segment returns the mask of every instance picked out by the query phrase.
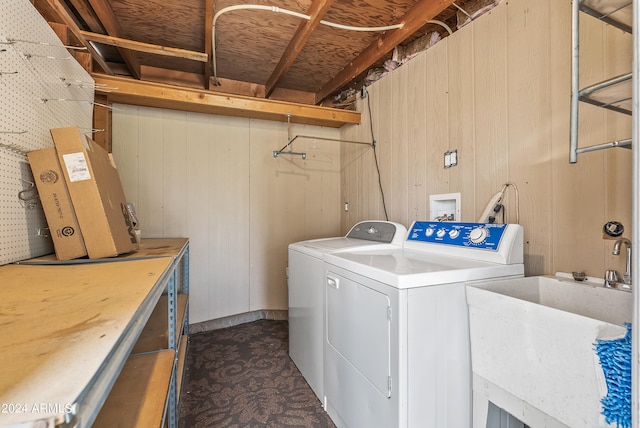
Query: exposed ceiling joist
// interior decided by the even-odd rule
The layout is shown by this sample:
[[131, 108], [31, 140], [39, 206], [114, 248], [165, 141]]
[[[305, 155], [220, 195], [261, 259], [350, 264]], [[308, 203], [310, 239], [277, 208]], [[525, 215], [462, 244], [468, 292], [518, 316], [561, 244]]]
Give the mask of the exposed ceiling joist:
[[[447, 35], [442, 28], [457, 29], [460, 21], [496, 6], [501, 0], [441, 0], [380, 0], [360, 2], [355, 0], [278, 0], [278, 7], [259, 4], [244, 4], [242, 0], [182, 0], [178, 2], [158, 0], [31, 0], [48, 22], [65, 24], [69, 27], [68, 34], [75, 34], [69, 42], [86, 46], [98, 65], [89, 62], [87, 68], [103, 69], [106, 73], [133, 77], [137, 79], [220, 93], [231, 93], [276, 100], [313, 104], [334, 105], [343, 108], [353, 108], [355, 103], [354, 86], [365, 84], [364, 75], [370, 70], [366, 85], [386, 74], [393, 67], [383, 66], [397, 46], [399, 55], [389, 65], [401, 66], [411, 57]], [[257, 12], [229, 14], [216, 31], [215, 38], [220, 44], [212, 47], [214, 13], [226, 10], [242, 9], [245, 5]], [[324, 19], [338, 28], [328, 29], [321, 25]], [[328, 102], [328, 96], [340, 93], [333, 102]], [[454, 4], [465, 9], [465, 16], [455, 8]], [[354, 28], [370, 31], [348, 31]], [[213, 52], [218, 53], [213, 62]]]
[[97, 52], [88, 40], [86, 40], [82, 34], [80, 29], [72, 17], [72, 14], [65, 4], [58, 0], [45, 0], [49, 7], [56, 13], [78, 40], [91, 54], [94, 60], [98, 63], [105, 73], [113, 75], [113, 72], [106, 62], [102, 57], [99, 52]]
[[321, 90], [316, 94], [316, 102], [320, 102], [333, 93], [343, 87], [356, 78], [392, 50], [403, 41], [412, 35], [454, 2], [456, 0], [420, 0], [407, 11], [401, 21], [404, 27], [386, 32], [379, 37], [373, 42], [331, 80], [325, 84]]
[[91, 7], [88, 3], [88, 0], [70, 0], [70, 2], [91, 30], [92, 32], [99, 33], [104, 33], [105, 31], [100, 21]]
[[83, 31], [79, 31], [87, 40], [131, 50], [155, 54], [187, 59], [195, 61], [204, 62], [208, 62], [208, 57], [206, 53], [190, 51], [189, 50], [167, 47], [146, 43], [138, 42], [126, 39], [89, 32]]
[[346, 124], [360, 124], [360, 112], [270, 100], [216, 93], [205, 90], [192, 89], [170, 85], [140, 81], [132, 79], [101, 74], [92, 74], [96, 84], [118, 89], [106, 94], [109, 102], [146, 106], [221, 115], [287, 122], [287, 115], [291, 115], [291, 122], [298, 123], [339, 128]]
[[265, 84], [266, 90], [266, 96], [269, 97], [282, 77], [289, 69], [304, 47], [307, 41], [319, 24], [323, 17], [333, 4], [334, 0], [314, 0], [309, 9], [307, 14], [310, 16], [310, 20], [302, 20], [297, 30], [284, 52], [278, 64]]
[[[102, 25], [110, 36], [121, 37], [123, 33], [117, 18], [116, 17], [107, 0], [88, 0], [91, 6], [98, 17]], [[122, 48], [118, 48], [121, 56], [129, 68], [133, 76], [138, 79], [140, 78], [140, 64], [132, 52]]]
[[208, 56], [208, 60], [204, 67], [203, 74], [205, 78], [205, 89], [209, 89], [211, 87], [212, 65], [211, 67], [212, 53], [212, 41], [213, 35], [212, 30], [213, 24], [214, 8], [214, 4], [215, 0], [206, 0], [205, 5], [205, 52]]

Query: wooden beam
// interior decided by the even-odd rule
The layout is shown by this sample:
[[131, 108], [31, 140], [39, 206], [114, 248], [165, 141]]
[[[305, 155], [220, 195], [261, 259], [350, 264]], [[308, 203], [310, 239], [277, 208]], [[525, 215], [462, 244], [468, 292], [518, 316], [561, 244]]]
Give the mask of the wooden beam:
[[204, 66], [203, 74], [205, 78], [206, 89], [211, 89], [212, 64], [212, 41], [213, 37], [212, 33], [214, 10], [214, 6], [215, 0], [206, 0], [205, 5], [205, 52], [208, 58], [207, 62]]
[[319, 24], [321, 20], [332, 5], [335, 0], [314, 0], [306, 14], [310, 16], [310, 20], [302, 20], [296, 32], [285, 50], [276, 67], [267, 81], [265, 85], [266, 91], [266, 97], [270, 96], [278, 83], [290, 68], [304, 47], [306, 43]]
[[129, 78], [110, 76], [102, 74], [92, 74], [96, 84], [118, 89], [107, 93], [109, 103], [120, 103], [194, 112], [286, 122], [289, 113], [292, 122], [320, 126], [339, 128], [346, 124], [360, 124], [360, 113], [355, 111], [343, 110], [291, 103], [282, 101], [265, 100], [247, 97], [214, 93], [210, 91], [185, 88], [169, 85], [139, 81]]
[[170, 69], [141, 65], [141, 80], [154, 82], [183, 87], [202, 89], [206, 86], [202, 74], [188, 72]]
[[59, 38], [63, 45], [67, 46], [70, 44], [68, 34], [68, 27], [64, 24], [59, 23], [55, 22], [48, 22], [49, 25], [56, 35]]
[[[232, 80], [230, 79], [218, 78], [219, 83], [218, 87], [211, 82], [209, 90], [218, 93], [222, 93], [260, 98], [265, 99], [265, 86], [259, 84]], [[300, 104], [315, 105], [315, 93], [293, 90], [282, 88], [275, 88], [269, 99], [290, 102]]]
[[75, 9], [79, 14], [92, 32], [97, 33], [104, 33], [105, 30], [99, 20], [95, 13], [89, 4], [87, 0], [69, 0]]
[[107, 151], [111, 153], [112, 149], [111, 131], [112, 129], [112, 113], [110, 107], [102, 107], [110, 105], [106, 94], [96, 93], [93, 100], [98, 104], [94, 106], [93, 113], [93, 127], [96, 131], [92, 134], [92, 139]]
[[404, 27], [386, 32], [381, 35], [372, 43], [356, 58], [344, 68], [316, 94], [316, 103], [320, 102], [337, 90], [350, 82], [366, 70], [394, 48], [397, 45], [409, 37], [449, 6], [456, 0], [418, 0], [405, 14], [401, 22]]
[[[107, 0], [88, 0], [99, 19], [102, 25], [110, 36], [120, 37], [123, 33], [119, 23], [112, 9]], [[132, 52], [123, 48], [118, 48], [120, 54], [125, 62], [128, 66], [132, 75], [139, 80], [140, 77], [140, 63]]]
[[[94, 71], [92, 57], [90, 53], [83, 51], [79, 51], [75, 50], [72, 53], [76, 60], [88, 73], [92, 73]], [[113, 71], [113, 68], [110, 69]]]
[[45, 0], [51, 9], [55, 11], [82, 45], [86, 47], [91, 54], [94, 60], [98, 63], [105, 73], [109, 74], [113, 74], [110, 68], [102, 57], [84, 37], [81, 33], [80, 29], [73, 18], [71, 11], [67, 8], [66, 4], [64, 4], [59, 0]]
[[278, 100], [292, 102], [301, 104], [314, 105], [315, 103], [315, 93], [288, 89], [284, 88], [276, 87], [270, 97], [271, 100]]
[[[93, 63], [91, 54], [89, 52], [76, 49], [70, 49], [70, 53], [83, 68], [89, 73], [93, 72]], [[63, 45], [68, 46], [72, 45], [72, 43], [69, 39], [69, 27], [64, 24], [56, 22], [48, 22], [49, 25], [59, 38]], [[74, 41], [76, 44], [78, 43], [74, 37]]]
[[[218, 85], [210, 81], [209, 90], [213, 92], [253, 97], [265, 99], [265, 89], [264, 85], [254, 83], [238, 81], [230, 79], [218, 78]], [[213, 81], [213, 75], [209, 78]]]
[[204, 53], [176, 48], [166, 47], [158, 45], [134, 41], [117, 37], [83, 31], [81, 32], [87, 40], [93, 41], [109, 45], [137, 51], [160, 55], [187, 59], [202, 62], [206, 62], [208, 59], [207, 55]]

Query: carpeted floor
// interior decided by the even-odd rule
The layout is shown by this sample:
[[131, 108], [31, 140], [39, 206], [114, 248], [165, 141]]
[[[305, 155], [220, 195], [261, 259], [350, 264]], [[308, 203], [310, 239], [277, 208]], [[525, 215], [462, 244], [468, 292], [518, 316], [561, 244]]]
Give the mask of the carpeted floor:
[[288, 355], [288, 321], [261, 320], [254, 322], [224, 329], [195, 334], [189, 337], [181, 399], [179, 428], [235, 427], [240, 428], [259, 427], [307, 427], [322, 428], [335, 426], [323, 409], [321, 404]]

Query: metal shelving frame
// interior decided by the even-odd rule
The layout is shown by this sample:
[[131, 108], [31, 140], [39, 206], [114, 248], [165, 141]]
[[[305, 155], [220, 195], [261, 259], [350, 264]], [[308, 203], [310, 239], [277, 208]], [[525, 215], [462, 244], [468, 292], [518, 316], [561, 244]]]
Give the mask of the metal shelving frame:
[[617, 147], [631, 148], [632, 139], [619, 140], [582, 148], [578, 148], [578, 127], [579, 103], [584, 102], [621, 113], [631, 115], [633, 99], [632, 94], [632, 73], [625, 74], [591, 86], [581, 89], [579, 85], [579, 57], [580, 13], [585, 13], [627, 32], [632, 33], [631, 18], [636, 19], [631, 10], [637, 10], [633, 4], [637, 0], [610, 0], [605, 2], [598, 0], [573, 0], [572, 5], [572, 67], [571, 90], [570, 154], [569, 159], [570, 163], [576, 163], [578, 154], [599, 150]]
[[178, 352], [182, 338], [182, 333], [187, 334], [188, 322], [188, 300], [183, 321], [175, 319], [178, 315], [177, 298], [179, 293], [189, 295], [189, 242], [187, 241], [159, 279], [132, 320], [131, 324], [112, 353], [105, 361], [104, 367], [87, 386], [86, 390], [73, 406], [78, 412], [66, 423], [59, 428], [74, 427], [90, 427], [95, 420], [111, 389], [124, 365], [137, 339], [140, 335], [159, 300], [161, 295], [166, 291], [167, 295], [168, 329], [168, 338], [167, 349], [175, 351], [175, 356], [163, 419], [169, 428], [174, 428], [178, 426], [179, 407], [179, 396], [177, 388], [177, 378]]
[[[599, 0], [573, 0], [572, 7], [572, 80], [570, 162], [577, 163], [577, 154], [585, 152], [623, 145], [615, 142], [579, 149], [577, 145], [578, 137], [578, 106], [580, 101], [580, 92], [578, 76], [579, 66], [579, 16], [581, 12], [587, 13], [601, 20], [633, 34], [633, 50], [632, 69], [629, 77], [631, 81], [631, 90], [630, 99], [632, 122], [632, 132], [631, 139], [623, 141], [626, 147], [637, 146], [640, 140], [640, 56], [640, 38], [637, 31], [632, 30], [640, 27], [640, 0], [611, 0], [606, 2]], [[640, 251], [634, 251], [632, 255], [632, 290], [633, 294], [632, 345], [632, 413], [632, 428], [640, 428], [640, 288]], [[635, 246], [640, 243], [640, 150], [633, 150], [632, 157], [632, 222], [634, 226], [631, 232], [631, 239]], [[612, 19], [617, 12], [630, 4], [632, 8], [630, 14], [631, 18], [622, 23], [620, 19]], [[611, 9], [605, 13], [598, 12], [591, 6], [596, 3], [601, 6], [613, 5]], [[608, 81], [614, 84], [626, 83], [627, 79], [614, 78]], [[602, 89], [600, 83], [593, 91]]]
[[[632, 256], [632, 286], [634, 302], [634, 308], [632, 332], [632, 428], [640, 428], [640, 297], [639, 282], [640, 252], [636, 250]], [[637, 147], [640, 138], [640, 126], [639, 122], [640, 114], [640, 83], [639, 79], [640, 73], [640, 39], [636, 30], [633, 34], [632, 89], [632, 135], [633, 144]], [[632, 232], [632, 242], [637, 246], [640, 240], [640, 150], [633, 150], [632, 159], [632, 174], [633, 178], [632, 193], [632, 221], [634, 226]], [[640, 24], [640, 0], [633, 0], [633, 27], [638, 29]]]
[[[174, 428], [178, 426], [179, 404], [179, 400], [177, 371], [180, 344], [183, 334], [188, 334], [188, 301], [185, 309], [184, 320], [175, 319], [178, 315], [178, 293], [189, 294], [189, 245], [188, 241], [181, 251], [175, 258], [172, 273], [167, 286], [167, 291], [168, 303], [167, 308], [168, 314], [168, 349], [175, 350], [175, 356], [169, 390], [167, 404], [168, 408], [167, 423], [169, 428]], [[182, 278], [177, 278], [179, 273]]]
[[137, 339], [144, 328], [147, 320], [153, 311], [169, 280], [173, 276], [171, 272], [172, 265], [163, 273], [134, 316], [116, 345], [106, 359], [103, 365], [87, 385], [74, 404], [74, 408], [77, 412], [72, 419], [61, 427], [90, 427], [95, 420], [110, 391], [125, 363]]

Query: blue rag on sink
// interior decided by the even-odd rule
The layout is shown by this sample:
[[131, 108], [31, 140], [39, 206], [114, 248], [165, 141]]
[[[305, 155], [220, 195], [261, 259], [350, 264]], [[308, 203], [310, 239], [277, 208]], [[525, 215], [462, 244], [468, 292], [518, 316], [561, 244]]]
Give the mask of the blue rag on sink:
[[606, 380], [607, 394], [601, 400], [605, 422], [609, 424], [614, 424], [618, 428], [630, 428], [632, 424], [631, 408], [632, 410], [631, 371], [632, 352], [631, 345], [631, 324], [626, 323], [627, 331], [624, 337], [612, 340], [596, 339], [595, 348]]

